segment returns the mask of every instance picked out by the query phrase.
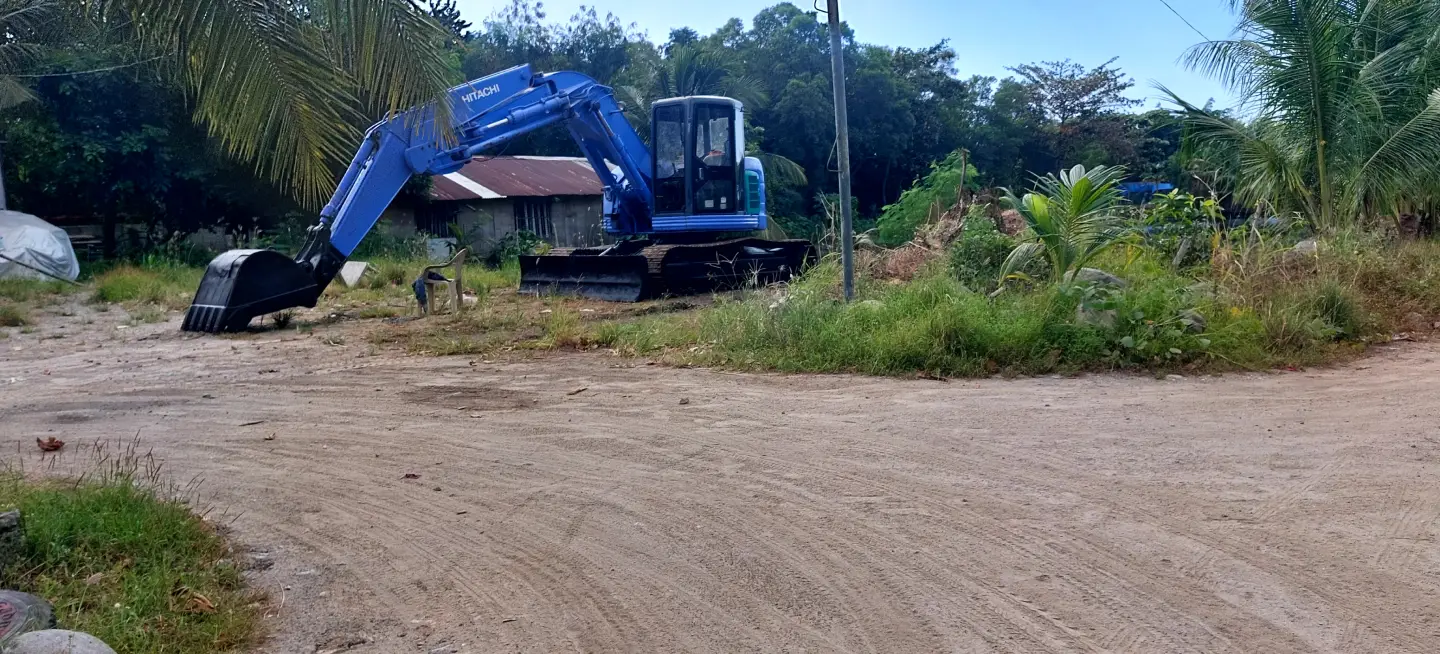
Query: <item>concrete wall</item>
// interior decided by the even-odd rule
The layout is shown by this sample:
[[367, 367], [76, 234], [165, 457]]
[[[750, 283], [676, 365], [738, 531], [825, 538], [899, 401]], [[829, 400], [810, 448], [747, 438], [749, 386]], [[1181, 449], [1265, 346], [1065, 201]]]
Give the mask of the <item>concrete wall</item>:
[[[601, 229], [602, 202], [598, 196], [563, 196], [550, 199], [550, 217], [554, 232], [553, 245], [557, 247], [583, 247], [600, 245], [611, 241]], [[492, 244], [515, 230], [514, 198], [500, 199], [463, 202], [457, 209], [457, 219], [462, 229], [475, 232], [479, 243]]]

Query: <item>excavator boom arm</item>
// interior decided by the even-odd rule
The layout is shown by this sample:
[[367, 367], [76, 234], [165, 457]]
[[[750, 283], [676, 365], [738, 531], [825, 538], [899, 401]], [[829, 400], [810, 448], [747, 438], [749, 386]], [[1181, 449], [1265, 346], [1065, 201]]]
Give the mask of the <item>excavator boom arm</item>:
[[[332, 198], [321, 213], [322, 224], [329, 224], [331, 245], [343, 256], [349, 255], [412, 175], [424, 173], [442, 175], [458, 170], [474, 156], [543, 127], [563, 122], [597, 175], [608, 198], [615, 203], [618, 232], [635, 234], [651, 215], [651, 152], [624, 116], [611, 90], [585, 75], [568, 71], [535, 75], [528, 66], [520, 66], [452, 88], [448, 93], [453, 141], [436, 128], [434, 106], [417, 108], [376, 124], [368, 132]], [[612, 173], [611, 164], [622, 174]]]

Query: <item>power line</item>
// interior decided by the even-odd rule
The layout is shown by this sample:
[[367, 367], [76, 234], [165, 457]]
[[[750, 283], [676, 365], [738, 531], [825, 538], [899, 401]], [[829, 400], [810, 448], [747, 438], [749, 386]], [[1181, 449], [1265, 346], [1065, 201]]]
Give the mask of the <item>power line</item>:
[[1207, 36], [1174, 8], [1167, 0], [1159, 0], [1165, 7], [1206, 41], [1211, 41], [1211, 39]]

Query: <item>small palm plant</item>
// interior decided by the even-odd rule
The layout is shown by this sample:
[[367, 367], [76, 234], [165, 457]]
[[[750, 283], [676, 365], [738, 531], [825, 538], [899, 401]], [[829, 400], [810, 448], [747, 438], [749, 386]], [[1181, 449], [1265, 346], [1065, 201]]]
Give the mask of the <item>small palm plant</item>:
[[1019, 198], [1005, 188], [1003, 201], [1022, 215], [1029, 228], [1025, 240], [1016, 246], [1003, 262], [1000, 275], [1001, 289], [1008, 279], [1025, 276], [1020, 271], [1039, 255], [1049, 261], [1051, 281], [1064, 281], [1069, 273], [1079, 270], [1097, 255], [1117, 243], [1131, 231], [1114, 212], [1123, 199], [1118, 185], [1125, 172], [1123, 168], [1101, 166], [1090, 169], [1078, 165], [1069, 170], [1036, 178], [1036, 190]]

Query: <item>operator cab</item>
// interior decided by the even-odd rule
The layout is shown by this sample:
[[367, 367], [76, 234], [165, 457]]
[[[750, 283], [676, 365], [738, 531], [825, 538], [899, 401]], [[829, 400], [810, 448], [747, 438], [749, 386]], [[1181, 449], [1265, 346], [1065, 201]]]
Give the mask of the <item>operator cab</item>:
[[652, 105], [652, 139], [654, 154], [654, 213], [658, 216], [672, 215], [737, 214], [747, 213], [745, 199], [744, 124], [742, 103], [733, 99], [715, 96], [691, 96], [659, 100]]

